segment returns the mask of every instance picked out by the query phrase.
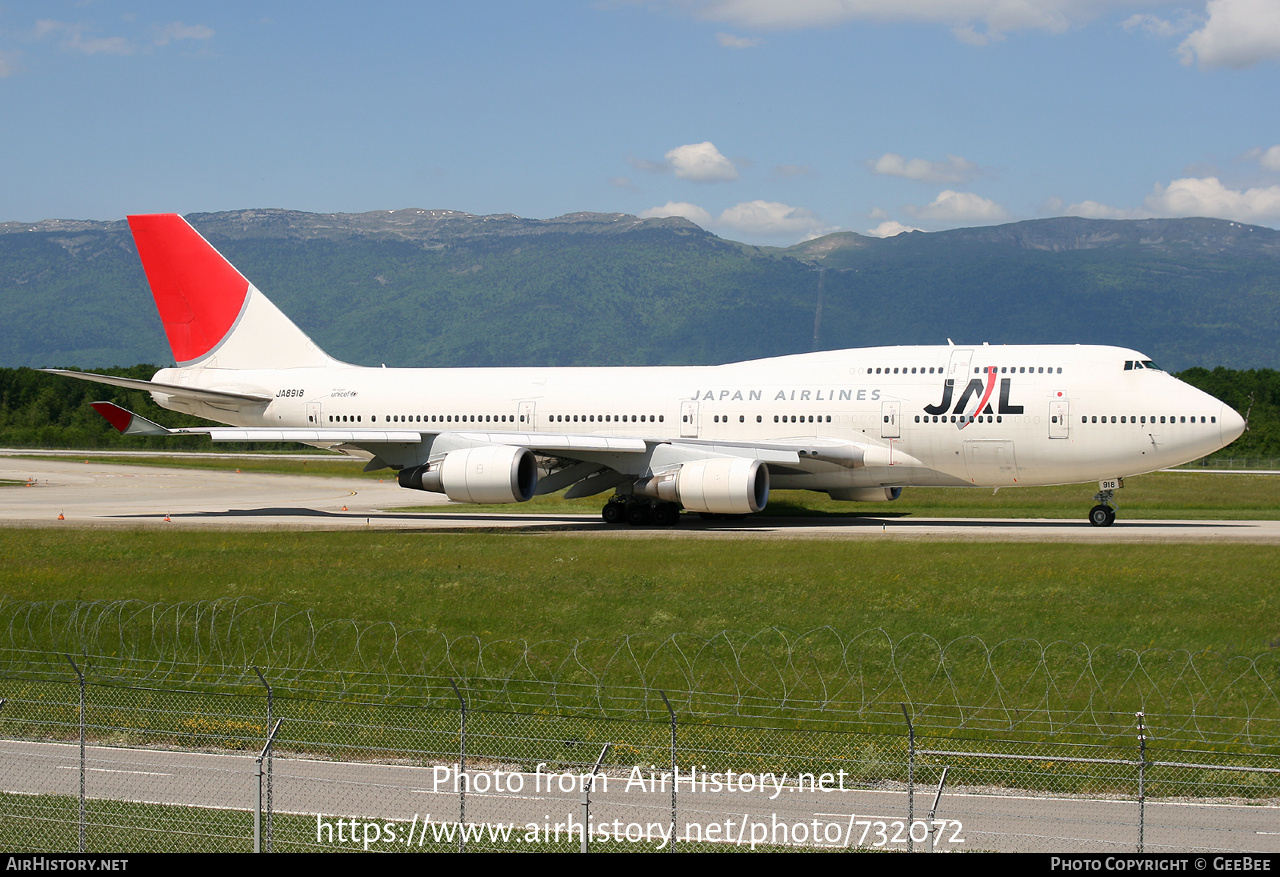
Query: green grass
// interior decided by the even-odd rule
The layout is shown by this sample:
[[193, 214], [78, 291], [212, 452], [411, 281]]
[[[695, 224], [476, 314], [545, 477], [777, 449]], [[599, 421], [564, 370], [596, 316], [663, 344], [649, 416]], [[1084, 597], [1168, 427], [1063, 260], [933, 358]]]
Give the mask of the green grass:
[[128, 599], [165, 603], [243, 597], [313, 608], [322, 618], [394, 621], [403, 628], [498, 639], [613, 639], [622, 634], [714, 634], [726, 628], [753, 632], [776, 625], [798, 631], [828, 626], [849, 634], [881, 627], [894, 639], [925, 633], [944, 641], [969, 634], [994, 643], [1013, 636], [1142, 648], [1189, 649], [1255, 654], [1280, 646], [1280, 596], [1274, 586], [1280, 570], [1280, 546], [1201, 544], [1004, 544], [709, 540], [664, 537], [659, 530], [640, 540], [571, 535], [459, 534], [408, 532], [331, 532], [77, 531], [75, 540], [59, 530], [0, 530], [0, 594], [21, 601], [110, 601]]

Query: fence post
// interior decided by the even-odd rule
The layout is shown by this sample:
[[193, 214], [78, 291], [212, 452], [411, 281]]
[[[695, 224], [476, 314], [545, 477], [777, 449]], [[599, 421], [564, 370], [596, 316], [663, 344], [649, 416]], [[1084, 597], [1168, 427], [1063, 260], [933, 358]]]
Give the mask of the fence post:
[[[589, 776], [583, 777], [581, 800], [583, 810], [582, 819], [582, 835], [580, 852], [585, 853], [589, 852], [590, 833], [589, 829], [590, 815], [590, 802], [589, 793], [595, 777], [599, 772], [605, 757], [612, 743], [605, 743], [599, 756]], [[0, 701], [1, 707], [4, 701]]]
[[670, 715], [671, 748], [671, 771], [672, 779], [671, 802], [671, 830], [669, 846], [669, 852], [674, 852], [676, 845], [677, 799], [678, 770], [676, 761], [677, 755], [677, 722], [676, 715], [664, 691], [658, 690]]
[[267, 692], [266, 728], [269, 732], [266, 749], [266, 793], [264, 831], [265, 839], [265, 848], [266, 852], [272, 852], [273, 830], [272, 826], [273, 804], [272, 766], [273, 758], [273, 748], [270, 743], [274, 737], [273, 723], [273, 690], [258, 667], [254, 666], [254, 670]]
[[905, 703], [899, 703], [908, 727], [908, 777], [907, 784], [908, 806], [908, 813], [907, 852], [914, 852], [914, 844], [910, 830], [914, 823], [914, 731], [912, 721]]
[[[948, 772], [950, 766], [944, 766], [934, 799], [927, 818], [926, 833], [927, 844], [926, 852], [933, 853], [935, 846], [933, 827]], [[910, 833], [914, 823], [910, 823], [908, 829], [908, 844], [913, 840]]]
[[263, 764], [264, 758], [268, 758], [276, 735], [283, 719], [277, 721], [270, 731], [266, 742], [262, 750], [255, 760], [255, 802], [254, 825], [254, 852], [259, 853], [263, 852], [262, 843], [263, 780]]
[[466, 726], [467, 708], [466, 703], [453, 679], [450, 677], [449, 681], [460, 703], [460, 736], [459, 759], [459, 808], [459, 852], [465, 852], [465, 796], [467, 781], [465, 764], [466, 744]]
[[1135, 716], [1137, 721], [1137, 736], [1139, 747], [1138, 780], [1139, 815], [1139, 824], [1137, 853], [1141, 854], [1144, 850], [1145, 830], [1145, 778], [1146, 756], [1146, 742], [1147, 738], [1143, 712], [1137, 712]]
[[80, 853], [86, 853], [86, 751], [85, 680], [83, 674], [70, 655], [66, 656], [79, 680], [79, 783], [78, 849]]

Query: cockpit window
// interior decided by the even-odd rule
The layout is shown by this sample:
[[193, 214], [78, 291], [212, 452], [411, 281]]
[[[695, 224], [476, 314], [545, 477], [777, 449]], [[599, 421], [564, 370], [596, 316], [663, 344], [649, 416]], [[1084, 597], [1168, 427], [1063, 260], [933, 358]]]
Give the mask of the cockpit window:
[[1163, 371], [1152, 360], [1146, 360], [1142, 362], [1142, 367], [1148, 369]]
[[1146, 369], [1162, 371], [1152, 360], [1144, 360], [1142, 361], [1126, 361], [1124, 366], [1125, 370]]

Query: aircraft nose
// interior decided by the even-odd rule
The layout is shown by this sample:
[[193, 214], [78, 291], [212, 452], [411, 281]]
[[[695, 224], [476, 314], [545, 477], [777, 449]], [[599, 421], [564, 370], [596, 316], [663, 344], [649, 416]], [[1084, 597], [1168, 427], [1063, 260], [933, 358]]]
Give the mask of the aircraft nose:
[[1246, 425], [1243, 417], [1232, 408], [1224, 404], [1221, 408], [1218, 419], [1220, 425], [1222, 446], [1226, 446], [1242, 435]]

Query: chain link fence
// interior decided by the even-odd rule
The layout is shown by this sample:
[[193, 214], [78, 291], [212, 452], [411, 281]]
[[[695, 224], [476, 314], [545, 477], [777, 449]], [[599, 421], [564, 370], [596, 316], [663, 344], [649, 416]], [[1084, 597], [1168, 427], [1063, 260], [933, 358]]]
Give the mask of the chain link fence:
[[514, 707], [479, 680], [425, 679], [395, 687], [395, 695], [371, 696], [340, 681], [276, 684], [288, 673], [218, 666], [161, 668], [113, 659], [42, 655], [0, 672], [0, 793], [3, 847], [17, 851], [482, 851], [801, 849], [989, 850], [1059, 852], [1280, 851], [1280, 752], [1245, 733], [1233, 744], [1210, 732], [1198, 743], [1186, 734], [1187, 717], [1135, 715], [1127, 729], [1100, 739], [1068, 726], [1050, 732], [921, 724], [911, 704], [901, 706], [892, 725], [880, 714], [873, 732], [777, 709], [729, 719], [681, 708], [690, 699], [647, 690], [628, 696], [657, 706], [642, 712]]

